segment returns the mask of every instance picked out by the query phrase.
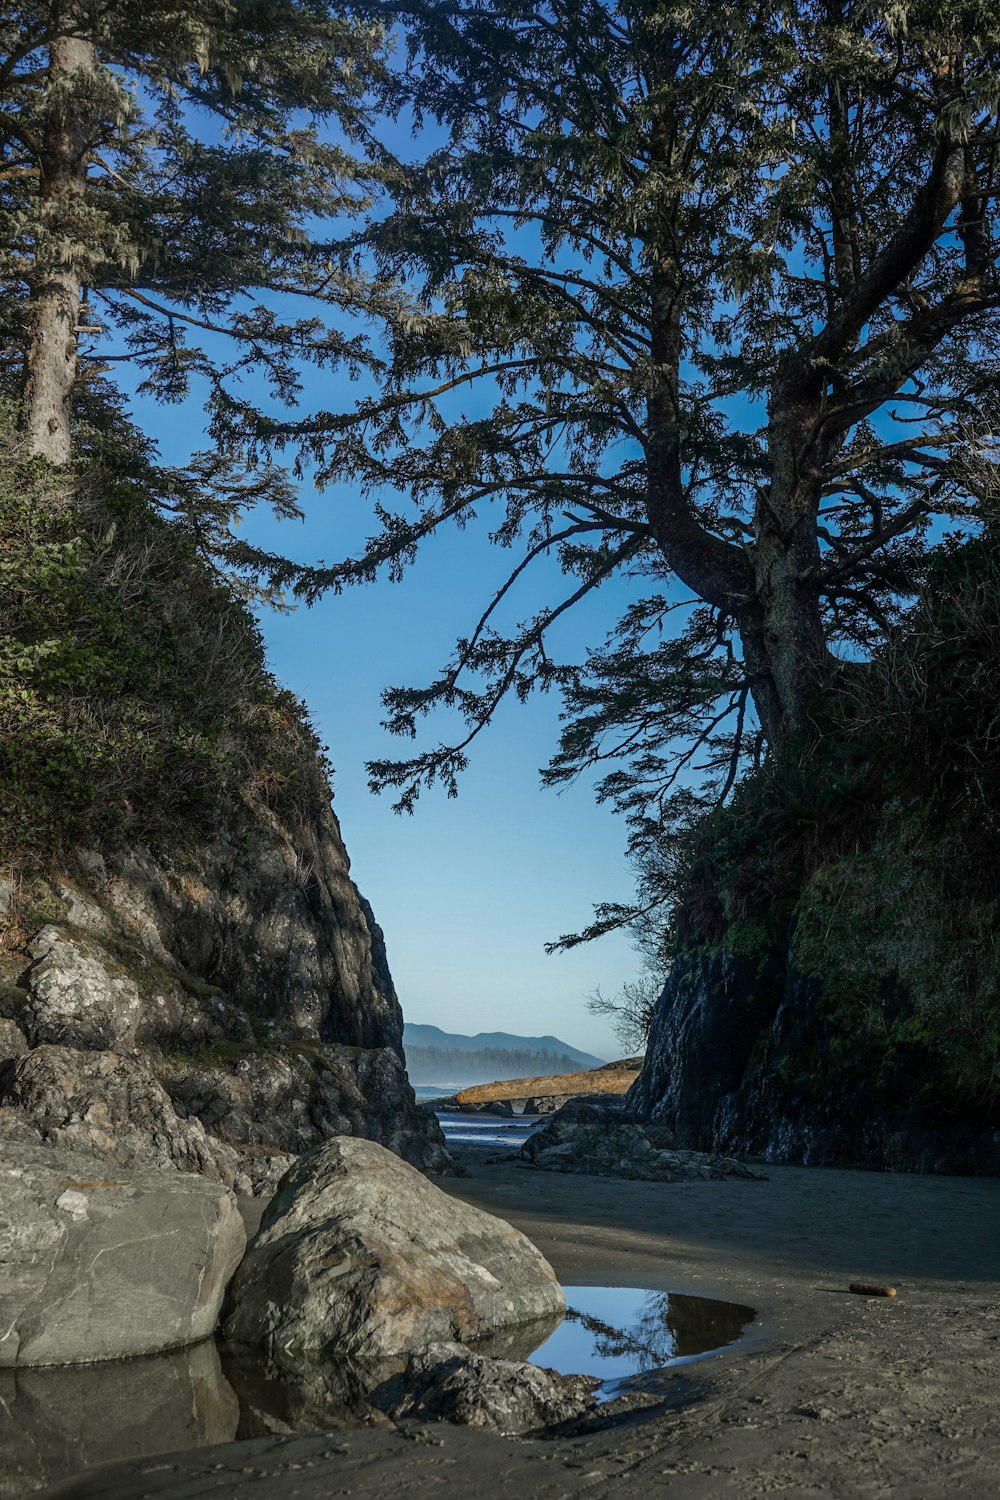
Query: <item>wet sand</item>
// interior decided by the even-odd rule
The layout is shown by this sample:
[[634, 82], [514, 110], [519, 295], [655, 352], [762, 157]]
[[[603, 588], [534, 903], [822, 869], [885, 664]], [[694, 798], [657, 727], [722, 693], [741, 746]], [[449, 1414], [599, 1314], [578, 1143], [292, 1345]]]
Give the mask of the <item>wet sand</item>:
[[[536, 1241], [565, 1283], [611, 1283], [722, 1297], [756, 1307], [759, 1321], [737, 1348], [670, 1373], [657, 1406], [575, 1438], [527, 1442], [435, 1424], [408, 1436], [381, 1429], [266, 1438], [129, 1462], [92, 1473], [50, 1493], [79, 1500], [195, 1500], [226, 1495], [258, 1500], [328, 1500], [347, 1495], [373, 1500], [501, 1496], [523, 1500], [654, 1494], [693, 1500], [785, 1494], [796, 1497], [1000, 1497], [1000, 1179], [934, 1178], [775, 1166], [768, 1182], [640, 1183], [544, 1173], [487, 1161], [488, 1151], [465, 1151], [469, 1177], [440, 1183], [446, 1190], [509, 1219]], [[862, 1279], [895, 1285], [896, 1299], [867, 1299], [847, 1293], [848, 1281]]]

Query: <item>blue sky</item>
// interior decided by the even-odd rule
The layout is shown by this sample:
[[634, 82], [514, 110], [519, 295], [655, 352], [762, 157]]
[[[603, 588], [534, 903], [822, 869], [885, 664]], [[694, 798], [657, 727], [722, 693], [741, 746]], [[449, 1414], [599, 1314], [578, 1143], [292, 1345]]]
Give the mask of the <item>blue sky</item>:
[[[623, 856], [624, 826], [606, 809], [596, 808], [590, 786], [578, 784], [559, 794], [539, 789], [538, 772], [556, 742], [558, 701], [554, 696], [505, 705], [494, 725], [477, 743], [455, 800], [438, 790], [422, 793], [413, 817], [393, 814], [390, 794], [375, 797], [368, 791], [365, 761], [405, 753], [405, 747], [380, 728], [380, 692], [386, 685], [430, 681], [460, 631], [468, 631], [501, 564], [481, 530], [443, 536], [427, 548], [401, 584], [378, 583], [324, 600], [310, 610], [263, 620], [271, 661], [279, 677], [307, 701], [335, 766], [335, 802], [357, 879], [385, 929], [391, 965], [407, 1018], [463, 1032], [497, 1028], [526, 1034], [552, 1033], [605, 1057], [621, 1053], [606, 1024], [586, 1013], [585, 995], [596, 987], [613, 994], [638, 968], [628, 940], [616, 935], [567, 954], [545, 955], [543, 943], [587, 923], [595, 898], [629, 898], [632, 881]], [[323, 495], [310, 503], [306, 527], [281, 529], [286, 543], [329, 558], [344, 552], [337, 502]], [[590, 610], [591, 640], [602, 628], [610, 603]], [[423, 731], [425, 744], [442, 728], [432, 720]]]
[[[597, 900], [628, 900], [633, 892], [622, 822], [595, 803], [591, 784], [580, 783], [557, 793], [540, 789], [539, 774], [557, 743], [559, 702], [555, 695], [504, 705], [491, 729], [478, 739], [456, 800], [437, 790], [421, 794], [414, 817], [393, 813], [391, 793], [375, 797], [368, 789], [365, 762], [408, 754], [407, 746], [381, 729], [381, 690], [390, 685], [427, 683], [448, 658], [457, 635], [469, 633], [493, 591], [506, 576], [513, 556], [491, 547], [486, 534], [498, 518], [484, 511], [479, 525], [433, 537], [401, 583], [380, 581], [286, 615], [264, 612], [261, 623], [273, 671], [306, 703], [335, 768], [333, 798], [357, 880], [385, 931], [389, 959], [406, 1018], [460, 1032], [501, 1029], [521, 1034], [549, 1033], [609, 1059], [622, 1052], [605, 1019], [589, 1015], [585, 998], [596, 989], [615, 995], [642, 967], [626, 936], [618, 933], [565, 954], [545, 955], [544, 943], [587, 925]], [[356, 552], [375, 529], [368, 501], [345, 485], [317, 494], [307, 482], [301, 492], [305, 523], [275, 523], [264, 511], [245, 522], [245, 534], [261, 545], [306, 561], [334, 561]], [[157, 441], [163, 462], [179, 465], [206, 443], [198, 393], [184, 405], [164, 408], [133, 393], [139, 376], [126, 365], [118, 368], [141, 427]], [[581, 659], [587, 645], [598, 645], [620, 614], [627, 584], [614, 579], [598, 595], [570, 613], [554, 641], [569, 659]], [[331, 375], [306, 372], [299, 409], [353, 404], [362, 386], [330, 391]], [[508, 622], [534, 613], [558, 569], [540, 567], [512, 597]], [[404, 121], [387, 128], [386, 145], [415, 157], [432, 137], [415, 144]], [[433, 719], [425, 724], [419, 745], [435, 743], [447, 726]], [[478, 414], [486, 397], [463, 394], [466, 415]], [[201, 120], [199, 135], [217, 140], [217, 122]], [[270, 408], [262, 382], [245, 384]]]
[[[407, 745], [382, 730], [381, 690], [390, 685], [427, 683], [447, 659], [458, 635], [469, 633], [487, 600], [510, 569], [512, 554], [491, 546], [487, 534], [496, 519], [485, 509], [478, 524], [431, 538], [401, 582], [379, 581], [283, 614], [264, 611], [261, 624], [276, 677], [306, 702], [334, 766], [334, 802], [357, 880], [385, 931], [390, 964], [406, 1018], [460, 1032], [501, 1029], [521, 1034], [550, 1034], [609, 1059], [622, 1052], [605, 1019], [588, 1014], [585, 998], [597, 988], [611, 996], [640, 971], [639, 962], [626, 935], [615, 934], [567, 953], [546, 955], [545, 943], [588, 924], [595, 900], [631, 898], [633, 881], [624, 855], [625, 827], [594, 799], [592, 785], [583, 781], [558, 793], [540, 789], [538, 773], [557, 744], [559, 701], [555, 694], [505, 704], [491, 728], [476, 743], [456, 800], [437, 790], [422, 793], [413, 817], [393, 813], [391, 795], [369, 792], [365, 762], [408, 754]], [[347, 485], [318, 492], [306, 481], [300, 491], [306, 521], [277, 523], [264, 510], [245, 521], [243, 533], [258, 544], [305, 561], [332, 561], [357, 552], [374, 525], [368, 501]], [[198, 395], [180, 407], [163, 407], [132, 394], [133, 412], [167, 463], [182, 463], [207, 441]], [[613, 579], [599, 594], [569, 613], [555, 642], [569, 659], [581, 659], [587, 645], [597, 645], [619, 616], [628, 584]], [[557, 569], [540, 566], [512, 595], [508, 620], [532, 614]], [[331, 403], [325, 375], [307, 377], [300, 406]], [[433, 718], [423, 726], [420, 744], [434, 744], [448, 726]]]

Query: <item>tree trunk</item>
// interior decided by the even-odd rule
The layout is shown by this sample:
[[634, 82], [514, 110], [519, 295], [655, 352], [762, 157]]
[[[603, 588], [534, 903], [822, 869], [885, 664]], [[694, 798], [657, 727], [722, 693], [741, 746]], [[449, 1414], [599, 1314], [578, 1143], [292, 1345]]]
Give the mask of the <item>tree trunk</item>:
[[77, 332], [83, 271], [77, 247], [79, 231], [73, 226], [74, 210], [85, 191], [90, 143], [85, 102], [96, 72], [96, 54], [91, 41], [76, 37], [58, 37], [50, 45], [48, 87], [39, 161], [39, 189], [35, 260], [30, 282], [22, 421], [31, 451], [56, 465], [67, 465], [71, 456], [71, 398], [77, 371]]
[[813, 454], [822, 395], [779, 400], [770, 414], [768, 443], [771, 466], [769, 493], [758, 504], [754, 520], [755, 544], [742, 550], [712, 534], [692, 508], [683, 483], [680, 411], [681, 297], [663, 268], [651, 272], [651, 346], [656, 377], [649, 392], [647, 412], [647, 520], [669, 568], [699, 597], [737, 621], [755, 710], [769, 744], [805, 726], [813, 703], [827, 683], [832, 660], [826, 642], [815, 579], [820, 560], [817, 526], [822, 480]]
[[816, 584], [820, 555], [817, 529], [821, 487], [818, 463], [814, 462], [813, 441], [817, 413], [811, 402], [772, 412], [769, 426], [770, 490], [758, 503], [754, 518], [755, 541], [751, 553], [754, 576], [754, 597], [735, 609], [743, 640], [745, 659], [752, 678], [752, 693], [763, 728], [772, 744], [779, 734], [800, 730], [807, 724], [811, 708], [828, 683], [833, 662], [826, 640]]

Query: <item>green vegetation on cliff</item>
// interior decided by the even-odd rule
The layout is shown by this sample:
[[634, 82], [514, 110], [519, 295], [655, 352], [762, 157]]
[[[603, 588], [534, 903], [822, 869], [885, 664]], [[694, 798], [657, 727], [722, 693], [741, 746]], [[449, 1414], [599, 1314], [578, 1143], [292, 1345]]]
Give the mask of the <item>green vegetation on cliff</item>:
[[330, 799], [322, 757], [300, 702], [277, 685], [266, 667], [258, 626], [230, 583], [199, 552], [195, 531], [163, 519], [139, 477], [101, 458], [84, 463], [70, 501], [65, 482], [9, 441], [0, 486], [0, 837], [7, 860], [37, 865], [56, 850], [82, 844], [99, 847], [125, 838], [158, 839], [193, 835], [224, 806], [248, 794], [285, 815], [310, 814]]
[[1000, 1120], [1000, 632], [1000, 550], [990, 529], [981, 539], [946, 548], [935, 565], [923, 599], [870, 665], [846, 671], [840, 694], [813, 733], [787, 746], [739, 786], [731, 805], [694, 827], [648, 875], [675, 899], [670, 944], [677, 951], [716, 946], [765, 970], [769, 954], [780, 953], [813, 994], [808, 1024], [788, 1023], [781, 1044], [757, 1054], [757, 1065], [777, 1069], [797, 1095], [853, 1097], [864, 1090], [873, 1104], [910, 1108], [926, 1119], [961, 1118], [986, 1128]]

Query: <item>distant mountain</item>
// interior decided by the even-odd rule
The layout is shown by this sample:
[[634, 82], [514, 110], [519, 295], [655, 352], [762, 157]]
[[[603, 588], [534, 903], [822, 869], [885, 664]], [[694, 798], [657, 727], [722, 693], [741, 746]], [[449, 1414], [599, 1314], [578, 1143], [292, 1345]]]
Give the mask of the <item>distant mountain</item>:
[[526, 1037], [504, 1032], [484, 1032], [472, 1036], [448, 1033], [435, 1026], [415, 1023], [405, 1023], [403, 1039], [409, 1077], [413, 1085], [437, 1085], [457, 1088], [504, 1079], [577, 1071], [602, 1065], [603, 1060], [573, 1047], [552, 1036]]

